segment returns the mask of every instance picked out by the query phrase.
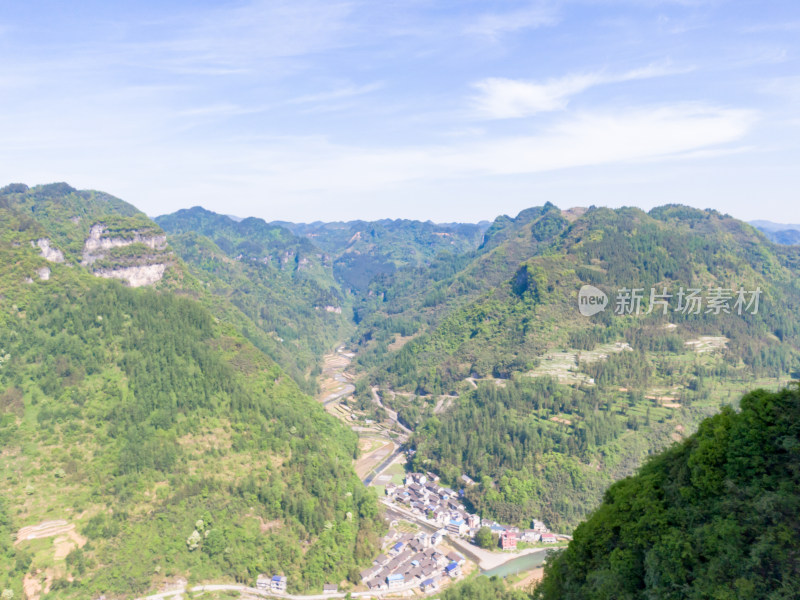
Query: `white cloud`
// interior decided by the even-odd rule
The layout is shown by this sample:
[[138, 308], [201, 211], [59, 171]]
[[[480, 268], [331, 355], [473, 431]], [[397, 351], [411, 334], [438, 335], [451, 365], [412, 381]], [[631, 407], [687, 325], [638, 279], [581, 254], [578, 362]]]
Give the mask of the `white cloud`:
[[478, 116], [488, 119], [502, 119], [526, 117], [539, 113], [566, 109], [571, 97], [594, 86], [662, 76], [677, 73], [675, 69], [657, 65], [650, 65], [644, 68], [617, 74], [609, 74], [602, 72], [573, 74], [539, 83], [535, 82], [502, 78], [488, 78], [473, 84], [480, 94], [473, 98], [473, 106]]
[[[65, 147], [50, 139], [52, 122], [40, 124], [46, 131], [21, 131], [0, 149], [0, 179], [34, 183], [65, 180], [78, 187], [103, 189], [126, 199], [153, 215], [200, 203], [219, 210], [221, 201], [233, 212], [261, 215], [270, 218], [335, 218], [334, 205], [343, 210], [357, 197], [373, 199], [365, 210], [375, 212], [380, 198], [393, 197], [408, 186], [430, 190], [488, 177], [499, 178], [550, 172], [581, 167], [706, 160], [728, 150], [737, 151], [759, 115], [750, 111], [693, 104], [664, 107], [642, 107], [611, 113], [589, 112], [565, 116], [542, 134], [525, 136], [452, 138], [448, 144], [401, 147], [388, 145], [372, 147], [339, 144], [320, 136], [250, 137], [229, 138], [214, 145], [168, 142], [155, 143], [145, 128], [130, 127], [122, 130], [119, 123], [88, 139], [71, 138], [78, 143]], [[110, 138], [116, 139], [113, 148], [102, 142]], [[38, 159], [33, 163], [26, 157], [34, 151]], [[62, 140], [71, 136], [57, 135]]]
[[260, 68], [265, 60], [298, 57], [340, 46], [347, 43], [342, 36], [353, 7], [348, 2], [326, 2], [318, 0], [256, 0], [232, 10], [228, 7], [201, 13], [201, 17], [190, 20], [187, 25], [177, 21], [174, 29], [168, 29], [161, 40], [144, 46], [138, 44], [129, 49], [134, 52], [141, 48], [145, 58], [154, 60], [157, 65], [167, 69], [189, 74], [230, 74]]
[[480, 16], [464, 28], [464, 33], [495, 39], [502, 34], [538, 27], [554, 25], [558, 20], [555, 12], [552, 7], [542, 4], [535, 4], [528, 7], [503, 13], [488, 13]]

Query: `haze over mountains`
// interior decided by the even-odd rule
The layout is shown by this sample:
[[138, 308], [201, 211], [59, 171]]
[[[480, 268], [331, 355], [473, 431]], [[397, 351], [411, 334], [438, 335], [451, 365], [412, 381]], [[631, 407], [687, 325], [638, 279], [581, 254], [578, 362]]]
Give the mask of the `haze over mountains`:
[[[651, 210], [591, 208], [563, 211], [549, 203], [478, 225], [391, 220], [298, 224], [235, 219], [197, 207], [150, 219], [136, 208], [107, 194], [56, 184], [33, 187], [15, 184], [0, 189], [0, 252], [7, 267], [0, 278], [0, 435], [4, 484], [0, 492], [0, 523], [7, 541], [24, 527], [50, 520], [63, 521], [65, 541], [54, 550], [49, 539], [0, 544], [0, 584], [22, 595], [22, 581], [45, 583], [61, 597], [134, 597], [185, 575], [199, 582], [225, 578], [251, 584], [258, 573], [284, 572], [294, 592], [319, 592], [324, 582], [358, 583], [358, 570], [370, 564], [385, 526], [373, 491], [362, 486], [351, 465], [359, 453], [356, 435], [309, 396], [317, 393], [323, 355], [344, 342], [353, 352], [354, 397], [343, 400], [366, 419], [381, 421], [389, 408], [410, 431], [411, 469], [435, 471], [448, 486], [462, 487], [462, 474], [477, 482], [464, 490], [465, 503], [488, 518], [523, 527], [535, 516], [561, 532], [570, 532], [600, 505], [610, 484], [635, 472], [649, 456], [691, 436], [701, 422], [755, 387], [777, 388], [800, 374], [800, 246], [776, 244], [752, 226], [720, 213], [670, 205]], [[589, 318], [578, 313], [578, 291], [589, 285], [608, 295], [609, 307]], [[701, 304], [687, 311], [687, 291], [697, 289]], [[588, 569], [613, 569], [594, 556]], [[797, 454], [788, 429], [785, 451]], [[789, 407], [797, 395], [779, 396]]]
[[755, 227], [762, 231], [771, 240], [776, 243], [783, 244], [800, 244], [800, 225], [796, 224], [786, 224], [774, 223], [770, 221], [757, 220], [749, 222]]

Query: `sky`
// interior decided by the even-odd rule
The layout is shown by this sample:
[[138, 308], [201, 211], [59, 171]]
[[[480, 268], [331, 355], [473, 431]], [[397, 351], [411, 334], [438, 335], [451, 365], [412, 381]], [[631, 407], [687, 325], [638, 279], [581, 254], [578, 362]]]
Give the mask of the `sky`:
[[563, 208], [594, 205], [651, 207], [673, 202], [714, 209], [747, 220], [800, 222], [800, 4], [797, 0], [740, 1], [712, 0], [412, 0], [98, 1], [64, 2], [0, 0], [0, 184], [66, 182], [78, 188], [103, 190], [130, 202], [152, 216], [198, 205], [220, 213], [295, 221], [395, 218], [473, 222], [551, 202]]

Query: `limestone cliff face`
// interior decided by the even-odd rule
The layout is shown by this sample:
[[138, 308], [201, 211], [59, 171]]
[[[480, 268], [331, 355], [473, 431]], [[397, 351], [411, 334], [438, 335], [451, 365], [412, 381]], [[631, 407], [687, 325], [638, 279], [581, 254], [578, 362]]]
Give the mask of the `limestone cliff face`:
[[125, 281], [132, 287], [140, 287], [154, 284], [161, 280], [167, 266], [163, 264], [154, 264], [137, 266], [123, 267], [115, 269], [101, 269], [93, 272], [97, 276], [107, 278], [113, 278]]
[[40, 248], [43, 257], [47, 260], [51, 262], [61, 263], [64, 262], [64, 255], [62, 251], [52, 246], [50, 240], [46, 238], [40, 238], [34, 243], [32, 240], [31, 244]]
[[100, 258], [104, 258], [109, 250], [116, 247], [122, 247], [137, 243], [143, 244], [154, 250], [163, 250], [166, 246], [166, 234], [153, 235], [143, 234], [137, 231], [131, 231], [128, 237], [111, 237], [105, 235], [106, 229], [103, 224], [96, 224], [91, 227], [89, 235], [84, 244], [82, 264], [88, 265], [93, 263]]
[[[109, 233], [105, 225], [97, 222], [90, 229], [89, 236], [85, 239], [82, 255], [82, 265], [90, 267], [96, 276], [122, 280], [132, 287], [152, 285], [161, 280], [171, 258], [171, 253], [166, 250], [166, 234], [133, 230], [117, 235]], [[114, 256], [111, 250], [133, 245], [137, 244], [145, 246], [151, 252], [122, 256]]]

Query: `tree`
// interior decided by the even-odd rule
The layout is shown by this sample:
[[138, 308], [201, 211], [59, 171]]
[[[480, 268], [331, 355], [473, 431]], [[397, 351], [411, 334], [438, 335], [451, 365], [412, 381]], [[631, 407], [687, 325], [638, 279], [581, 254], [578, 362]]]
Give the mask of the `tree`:
[[487, 549], [492, 548], [495, 544], [493, 536], [491, 531], [489, 527], [481, 527], [477, 532], [475, 537], [475, 541], [478, 546], [482, 548]]
[[197, 549], [202, 538], [200, 534], [197, 530], [194, 530], [191, 535], [187, 538], [186, 542], [187, 546], [190, 551]]

